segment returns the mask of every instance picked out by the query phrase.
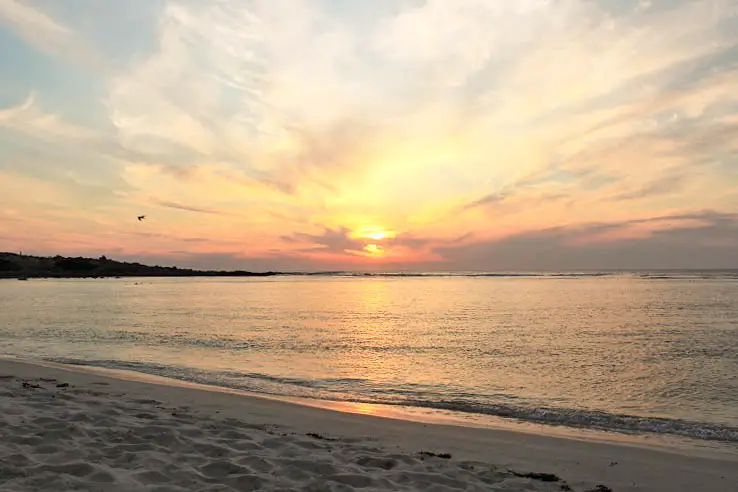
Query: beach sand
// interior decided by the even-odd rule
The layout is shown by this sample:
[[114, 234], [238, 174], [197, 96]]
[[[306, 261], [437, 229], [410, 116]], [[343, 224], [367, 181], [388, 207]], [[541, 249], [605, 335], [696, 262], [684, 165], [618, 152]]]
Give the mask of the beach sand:
[[309, 490], [315, 491], [388, 490], [444, 491], [449, 490], [549, 491], [573, 490], [738, 492], [738, 458], [730, 454], [712, 456], [709, 451], [667, 450], [578, 440], [511, 431], [428, 424], [339, 412], [193, 386], [152, 382], [142, 376], [102, 374], [90, 371], [9, 360], [0, 360], [0, 491], [94, 490], [99, 491], [158, 491]]

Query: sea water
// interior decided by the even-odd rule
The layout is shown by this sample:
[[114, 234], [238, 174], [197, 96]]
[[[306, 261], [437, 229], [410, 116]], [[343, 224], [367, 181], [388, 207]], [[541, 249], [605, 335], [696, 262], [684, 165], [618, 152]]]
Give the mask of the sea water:
[[280, 396], [444, 411], [463, 416], [491, 415], [505, 419], [621, 433], [674, 436], [738, 445], [738, 272], [602, 273], [418, 274], [353, 274], [297, 275], [263, 278], [127, 279], [0, 281], [0, 354], [73, 364], [130, 370], [206, 384]]

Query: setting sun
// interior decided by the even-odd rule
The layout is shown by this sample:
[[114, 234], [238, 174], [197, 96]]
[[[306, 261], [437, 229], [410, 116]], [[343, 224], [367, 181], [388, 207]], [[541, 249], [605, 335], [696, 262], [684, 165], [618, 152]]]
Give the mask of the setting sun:
[[375, 241], [380, 241], [393, 238], [396, 236], [395, 232], [387, 230], [375, 228], [366, 229], [360, 233], [360, 237], [371, 239]]
[[369, 255], [375, 257], [379, 256], [383, 256], [385, 253], [384, 249], [380, 246], [376, 244], [368, 244], [364, 249]]

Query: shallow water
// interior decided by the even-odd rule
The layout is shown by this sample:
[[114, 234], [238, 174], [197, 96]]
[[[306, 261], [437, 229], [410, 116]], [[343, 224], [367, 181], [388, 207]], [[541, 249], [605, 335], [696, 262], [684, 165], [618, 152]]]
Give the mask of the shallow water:
[[738, 279], [734, 272], [686, 272], [643, 274], [451, 275], [301, 276], [248, 279], [157, 279], [0, 281], [0, 354], [130, 370], [270, 394], [449, 410], [469, 414], [485, 414], [543, 423], [636, 433], [673, 435], [738, 443]]

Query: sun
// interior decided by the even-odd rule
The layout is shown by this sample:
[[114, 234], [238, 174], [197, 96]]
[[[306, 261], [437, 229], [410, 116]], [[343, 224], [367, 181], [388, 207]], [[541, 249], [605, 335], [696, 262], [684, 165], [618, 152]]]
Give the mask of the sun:
[[379, 258], [387, 256], [392, 245], [392, 240], [396, 237], [396, 233], [390, 229], [386, 229], [381, 227], [374, 226], [364, 228], [357, 230], [352, 234], [352, 238], [358, 241], [363, 245], [362, 248], [363, 255], [370, 258]]
[[367, 244], [364, 249], [368, 254], [370, 256], [375, 257], [382, 256], [385, 254], [385, 250], [380, 246], [376, 244]]
[[395, 232], [386, 229], [374, 227], [372, 228], [368, 228], [358, 233], [358, 237], [361, 237], [366, 239], [370, 239], [374, 241], [383, 241], [389, 239], [395, 238]]

